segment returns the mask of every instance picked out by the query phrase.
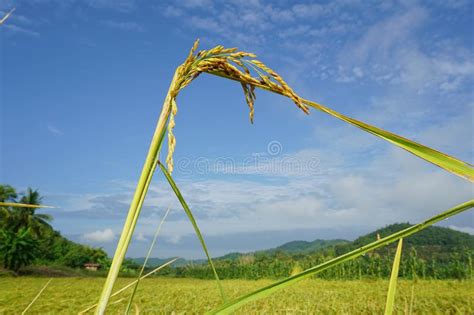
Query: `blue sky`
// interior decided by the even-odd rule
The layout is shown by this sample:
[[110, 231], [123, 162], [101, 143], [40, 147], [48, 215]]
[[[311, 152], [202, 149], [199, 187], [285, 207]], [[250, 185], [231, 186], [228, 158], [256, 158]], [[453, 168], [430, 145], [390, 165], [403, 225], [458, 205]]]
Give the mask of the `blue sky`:
[[[200, 38], [203, 50], [219, 44], [257, 53], [260, 59], [280, 73], [298, 94], [351, 116], [405, 136], [473, 163], [473, 2], [469, 1], [265, 1], [233, 1], [189, 0], [176, 2], [128, 0], [68, 1], [40, 0], [17, 1], [1, 0], [1, 15], [16, 6], [16, 11], [1, 29], [0, 182], [10, 184], [22, 190], [29, 186], [40, 189], [46, 203], [60, 208], [47, 211], [55, 216], [53, 226], [72, 239], [113, 251], [173, 72], [184, 59], [196, 38]], [[177, 138], [175, 178], [196, 216], [213, 255], [271, 247], [294, 239], [351, 238], [393, 222], [416, 222], [473, 197], [472, 185], [376, 138], [321, 113], [302, 114], [290, 100], [257, 90], [254, 126], [248, 122], [248, 110], [239, 84], [203, 74], [179, 95], [175, 134]], [[128, 255], [142, 256], [167, 206], [172, 208], [154, 256], [203, 257], [192, 229], [160, 173], [156, 174]], [[442, 223], [474, 234], [474, 218], [471, 211]]]

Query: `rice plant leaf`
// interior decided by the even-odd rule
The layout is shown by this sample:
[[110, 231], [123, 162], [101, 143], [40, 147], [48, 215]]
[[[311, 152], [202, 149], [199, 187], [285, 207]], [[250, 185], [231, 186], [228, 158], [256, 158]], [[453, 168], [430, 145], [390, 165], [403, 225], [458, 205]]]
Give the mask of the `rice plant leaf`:
[[202, 235], [195, 219], [190, 209], [172, 177], [164, 166], [158, 161], [159, 166], [177, 197], [186, 213], [194, 228], [195, 232], [198, 237], [204, 251], [207, 257], [210, 266], [212, 270], [218, 286], [221, 295], [223, 300], [226, 301], [226, 298], [217, 273], [207, 248], [206, 244]]
[[43, 292], [45, 290], [52, 280], [52, 277], [42, 288], [37, 294], [27, 307], [25, 308], [21, 314], [21, 315], [25, 314], [28, 310], [41, 295]]
[[335, 117], [389, 142], [400, 147], [405, 150], [454, 174], [464, 178], [472, 182], [474, 181], [474, 169], [473, 165], [441, 152], [411, 140], [390, 132], [344, 115], [317, 103], [305, 100], [304, 103], [310, 106]]
[[[175, 262], [178, 258], [175, 258], [163, 264], [146, 274], [139, 279], [142, 280], [155, 273], [167, 266]], [[112, 297], [116, 296], [129, 288], [137, 283], [138, 280], [134, 280], [134, 281], [130, 283], [113, 293], [112, 293], [110, 297]], [[83, 310], [78, 313], [79, 314], [83, 314], [93, 309], [93, 308], [97, 307], [98, 304], [94, 304]], [[122, 302], [123, 299], [118, 300]]]
[[393, 312], [396, 290], [397, 283], [399, 271], [399, 267], [401, 258], [402, 247], [403, 243], [403, 238], [400, 238], [397, 248], [394, 260], [392, 269], [391, 274], [387, 296], [385, 311], [384, 315], [391, 315]]
[[[170, 208], [168, 208], [158, 226], [153, 239], [151, 243], [148, 251], [136, 281], [135, 285], [129, 300], [126, 311], [126, 314], [129, 314], [133, 300], [140, 281], [140, 279], [143, 273], [155, 244], [161, 229], [161, 227], [166, 219], [170, 211]], [[137, 306], [136, 303], [135, 306]]]
[[470, 200], [443, 212], [425, 221], [395, 233], [340, 256], [306, 270], [293, 276], [281, 280], [225, 303], [218, 308], [207, 314], [227, 314], [248, 303], [265, 297], [277, 291], [288, 287], [304, 279], [312, 276], [323, 271], [340, 264], [354, 259], [366, 253], [394, 242], [402, 238], [405, 238], [422, 230], [432, 225], [445, 219], [468, 210], [474, 207], [474, 200]]
[[24, 204], [20, 203], [2, 202], [1, 203], [0, 201], [0, 206], [10, 207], [14, 207], [31, 208], [57, 208], [55, 207], [43, 205]]

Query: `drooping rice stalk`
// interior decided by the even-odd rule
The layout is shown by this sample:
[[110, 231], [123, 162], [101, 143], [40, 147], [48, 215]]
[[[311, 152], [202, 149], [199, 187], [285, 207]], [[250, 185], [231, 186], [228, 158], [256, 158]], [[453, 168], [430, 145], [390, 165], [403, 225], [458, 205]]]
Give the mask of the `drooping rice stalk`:
[[169, 183], [181, 204], [185, 212], [192, 224], [196, 234], [207, 257], [210, 266], [212, 270], [217, 283], [220, 294], [224, 301], [226, 301], [226, 297], [221, 284], [217, 273], [203, 237], [191, 211], [185, 200], [176, 184], [171, 176], [164, 166], [158, 161], [159, 166]]
[[161, 229], [161, 227], [166, 219], [170, 211], [170, 208], [168, 208], [165, 213], [159, 224], [155, 233], [144, 261], [136, 281], [135, 285], [131, 294], [129, 300], [126, 311], [127, 315], [130, 311], [131, 305], [140, 281], [140, 279], [143, 273], [155, 244]]
[[443, 212], [425, 221], [398, 232], [392, 234], [379, 240], [342, 255], [316, 266], [310, 268], [298, 274], [273, 283], [269, 285], [237, 298], [224, 304], [218, 308], [208, 313], [211, 314], [228, 314], [247, 303], [261, 299], [277, 291], [288, 287], [306, 278], [308, 278], [325, 270], [356, 258], [366, 253], [394, 242], [402, 238], [405, 238], [449, 217], [453, 216], [468, 210], [474, 207], [474, 200], [470, 200]]
[[399, 268], [401, 257], [403, 238], [401, 238], [398, 243], [398, 244], [393, 264], [389, 285], [387, 296], [385, 311], [384, 315], [391, 315], [393, 312], [394, 303], [396, 291], [397, 281], [398, 280]]
[[[175, 258], [163, 264], [146, 274], [141, 277], [140, 280], [142, 280], [155, 273], [167, 266], [168, 266], [175, 262], [178, 258]], [[110, 297], [112, 297], [116, 296], [129, 288], [137, 283], [138, 279], [137, 279], [120, 289], [113, 293]], [[99, 304], [94, 304], [83, 310], [78, 313], [79, 314], [83, 314], [95, 308]], [[121, 301], [125, 299], [124, 298], [119, 300]]]
[[474, 169], [472, 165], [450, 156], [400, 136], [341, 114], [320, 104], [305, 99], [296, 94], [293, 90], [277, 73], [260, 61], [256, 60], [254, 54], [239, 51], [235, 48], [225, 48], [221, 46], [217, 46], [209, 50], [202, 50], [195, 54], [198, 46], [198, 41], [196, 41], [184, 63], [177, 68], [172, 80], [166, 97], [134, 195], [112, 263], [109, 273], [99, 300], [99, 305], [95, 314], [103, 314], [129, 244], [141, 209], [140, 201], [144, 199], [148, 188], [147, 183], [153, 172], [165, 131], [168, 128], [168, 152], [166, 163], [170, 174], [173, 170], [173, 154], [177, 143], [173, 133], [177, 111], [176, 99], [180, 91], [189, 84], [202, 73], [205, 72], [237, 81], [241, 83], [250, 112], [249, 116], [252, 123], [254, 115], [255, 87], [261, 88], [288, 97], [305, 113], [309, 113], [310, 106], [333, 116], [400, 147], [415, 155], [448, 171], [474, 182]]
[[41, 295], [43, 292], [45, 290], [52, 280], [52, 277], [42, 288], [37, 294], [27, 307], [25, 308], [21, 314], [22, 315], [24, 315], [28, 310], [35, 302]]

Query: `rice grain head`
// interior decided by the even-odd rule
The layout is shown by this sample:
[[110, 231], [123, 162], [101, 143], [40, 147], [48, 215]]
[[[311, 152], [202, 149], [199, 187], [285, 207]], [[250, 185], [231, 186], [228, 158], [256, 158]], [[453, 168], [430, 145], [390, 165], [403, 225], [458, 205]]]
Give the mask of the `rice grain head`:
[[176, 98], [180, 91], [189, 84], [203, 72], [221, 75], [240, 82], [242, 86], [246, 102], [249, 108], [249, 119], [252, 124], [254, 120], [254, 105], [256, 98], [255, 87], [259, 86], [288, 97], [305, 113], [309, 114], [309, 108], [303, 101], [287, 84], [280, 75], [260, 61], [255, 59], [255, 54], [239, 51], [235, 48], [225, 48], [220, 45], [208, 50], [202, 50], [195, 54], [199, 44], [199, 40], [196, 40], [185, 62], [178, 68], [176, 81], [170, 92], [171, 112], [168, 124], [168, 152], [166, 160], [168, 170], [171, 174], [173, 170], [173, 156], [176, 145], [176, 139], [173, 133], [173, 130], [176, 124], [175, 119], [177, 112]]

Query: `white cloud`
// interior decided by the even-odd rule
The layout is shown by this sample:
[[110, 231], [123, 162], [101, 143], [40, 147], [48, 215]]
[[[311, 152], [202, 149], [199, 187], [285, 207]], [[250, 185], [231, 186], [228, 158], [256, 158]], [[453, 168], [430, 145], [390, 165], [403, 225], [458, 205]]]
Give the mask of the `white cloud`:
[[166, 6], [164, 9], [158, 8], [156, 9], [162, 11], [165, 16], [168, 17], [180, 17], [184, 14], [183, 10], [180, 9], [176, 7], [169, 5], [170, 6]]
[[172, 244], [179, 244], [182, 238], [182, 235], [180, 234], [177, 233], [169, 235], [166, 237], [168, 242]]
[[145, 242], [149, 241], [149, 240], [145, 235], [143, 232], [138, 232], [134, 238], [135, 240]]
[[450, 225], [449, 228], [463, 232], [473, 235], [474, 235], [474, 227], [465, 227], [467, 226], [462, 227], [453, 225]]
[[103, 230], [96, 230], [96, 231], [83, 234], [82, 238], [86, 241], [95, 242], [110, 242], [114, 240], [115, 238], [115, 233], [109, 228], [107, 228]]
[[179, 2], [186, 7], [191, 8], [201, 8], [199, 7], [207, 8], [211, 7], [213, 5], [213, 1], [211, 0], [184, 0]]

